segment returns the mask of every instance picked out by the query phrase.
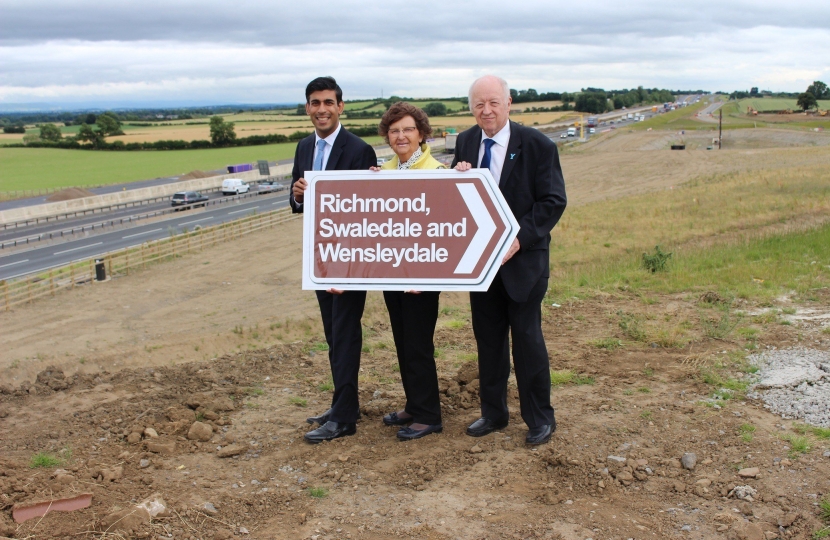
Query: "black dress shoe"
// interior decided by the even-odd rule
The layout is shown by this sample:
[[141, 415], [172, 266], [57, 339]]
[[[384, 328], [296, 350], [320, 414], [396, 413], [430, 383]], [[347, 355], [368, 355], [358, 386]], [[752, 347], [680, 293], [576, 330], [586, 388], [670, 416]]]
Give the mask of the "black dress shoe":
[[307, 418], [306, 421], [309, 424], [317, 424], [321, 425], [325, 424], [328, 420], [329, 416], [331, 412], [331, 408], [321, 415]]
[[508, 421], [506, 420], [495, 422], [483, 417], [481, 417], [469, 426], [466, 431], [467, 435], [474, 437], [479, 437], [484, 436], [493, 432], [504, 428], [508, 425]]
[[404, 425], [409, 423], [413, 421], [413, 417], [406, 418], [406, 419], [399, 417], [397, 411], [394, 411], [384, 416], [382, 420], [385, 425]]
[[316, 429], [309, 432], [304, 435], [304, 439], [308, 442], [314, 444], [346, 436], [354, 435], [356, 432], [356, 423], [340, 423], [329, 421]]
[[555, 429], [555, 423], [552, 425], [545, 425], [529, 429], [528, 433], [527, 433], [525, 442], [529, 445], [540, 445], [549, 442], [552, 434]]
[[404, 441], [418, 439], [432, 433], [440, 433], [444, 430], [442, 424], [437, 424], [433, 425], [428, 425], [424, 428], [419, 430], [414, 429], [411, 427], [404, 427], [397, 432], [397, 436], [399, 440]]

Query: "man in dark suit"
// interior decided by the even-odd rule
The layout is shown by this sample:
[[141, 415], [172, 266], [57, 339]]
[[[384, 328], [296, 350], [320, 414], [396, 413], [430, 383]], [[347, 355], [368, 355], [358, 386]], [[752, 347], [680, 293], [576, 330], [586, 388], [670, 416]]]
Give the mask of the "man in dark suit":
[[[308, 422], [320, 426], [304, 435], [307, 442], [316, 443], [354, 434], [359, 413], [358, 392], [358, 377], [362, 344], [361, 318], [363, 313], [366, 295], [365, 291], [342, 291], [332, 289], [316, 291], [329, 351], [329, 358], [334, 387], [331, 409], [320, 415], [309, 418]], [[338, 120], [344, 109], [341, 89], [332, 77], [319, 77], [309, 83], [306, 89], [306, 110], [315, 128], [315, 133], [298, 142], [295, 154], [290, 197], [290, 206], [296, 214], [303, 211], [304, 193], [308, 183], [304, 180], [305, 170], [367, 170], [378, 163], [374, 149], [361, 139], [342, 128]]]
[[520, 226], [518, 235], [503, 259], [502, 266], [488, 291], [470, 293], [473, 328], [477, 342], [482, 416], [468, 427], [467, 434], [477, 438], [503, 428], [508, 424], [507, 385], [510, 372], [509, 331], [512, 335], [512, 349], [522, 417], [529, 429], [525, 443], [534, 445], [548, 442], [556, 426], [550, 395], [549, 359], [541, 327], [541, 304], [548, 287], [550, 232], [562, 215], [566, 206], [566, 194], [556, 145], [539, 131], [509, 121], [510, 93], [506, 82], [498, 77], [486, 76], [475, 81], [469, 91], [469, 105], [478, 124], [458, 135], [453, 166], [460, 171], [475, 167], [488, 168], [499, 183], [500, 189]]

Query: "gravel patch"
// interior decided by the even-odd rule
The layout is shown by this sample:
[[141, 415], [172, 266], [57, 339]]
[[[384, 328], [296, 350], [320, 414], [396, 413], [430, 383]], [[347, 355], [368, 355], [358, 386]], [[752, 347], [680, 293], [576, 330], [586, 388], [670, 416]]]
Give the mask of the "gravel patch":
[[748, 397], [764, 401], [765, 407], [785, 418], [800, 419], [809, 424], [822, 427], [830, 427], [830, 352], [801, 348], [779, 350], [773, 349], [749, 356], [749, 361], [760, 368], [756, 376], [758, 381], [749, 387]]

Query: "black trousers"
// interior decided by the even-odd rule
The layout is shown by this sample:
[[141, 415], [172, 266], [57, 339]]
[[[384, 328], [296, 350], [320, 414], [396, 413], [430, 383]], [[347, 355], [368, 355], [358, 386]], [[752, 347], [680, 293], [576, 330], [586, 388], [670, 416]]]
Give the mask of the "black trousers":
[[337, 295], [318, 290], [316, 292], [322, 318], [326, 340], [329, 347], [329, 359], [334, 387], [330, 416], [329, 420], [341, 423], [355, 423], [359, 415], [358, 380], [362, 342], [362, 333], [361, 320], [365, 304], [366, 291], [347, 291]]
[[441, 423], [441, 413], [436, 365], [434, 357], [434, 345], [433, 338], [438, 314], [439, 292], [423, 292], [416, 294], [393, 291], [384, 291], [384, 297], [390, 318], [406, 400], [405, 411], [412, 416], [415, 423], [433, 425]]
[[541, 328], [541, 303], [547, 291], [548, 278], [541, 278], [533, 288], [527, 302], [515, 302], [507, 295], [499, 272], [487, 292], [470, 292], [470, 297], [474, 334], [477, 342], [482, 416], [497, 422], [508, 420], [509, 414], [507, 404], [507, 384], [510, 371], [510, 363], [508, 329], [512, 337], [512, 348], [514, 365], [520, 400], [521, 416], [530, 429], [554, 423], [554, 411], [549, 399], [551, 389], [549, 359]]

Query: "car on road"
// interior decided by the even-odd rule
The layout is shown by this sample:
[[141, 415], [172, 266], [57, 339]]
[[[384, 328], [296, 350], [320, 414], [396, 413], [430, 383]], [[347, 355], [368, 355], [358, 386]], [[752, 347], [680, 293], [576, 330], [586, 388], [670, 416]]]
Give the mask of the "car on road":
[[282, 183], [274, 181], [265, 181], [259, 183], [257, 187], [257, 194], [263, 194], [277, 192], [285, 189], [285, 187]]
[[236, 195], [242, 193], [247, 193], [250, 189], [250, 185], [240, 179], [234, 178], [231, 178], [223, 180], [221, 190], [223, 195]]
[[568, 136], [567, 132], [562, 132], [564, 133], [560, 134], [560, 138], [567, 138]]
[[596, 131], [595, 128], [591, 127], [593, 128], [589, 128], [588, 133], [591, 134], [595, 134]]
[[384, 158], [377, 158], [377, 166], [379, 167], [383, 166], [386, 162], [387, 160]]
[[184, 192], [179, 192], [174, 194], [171, 200], [171, 206], [174, 207], [189, 206], [193, 207], [200, 206], [205, 207], [209, 197], [198, 192], [188, 191]]

